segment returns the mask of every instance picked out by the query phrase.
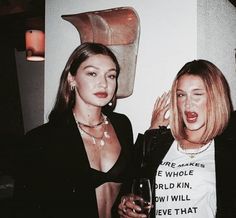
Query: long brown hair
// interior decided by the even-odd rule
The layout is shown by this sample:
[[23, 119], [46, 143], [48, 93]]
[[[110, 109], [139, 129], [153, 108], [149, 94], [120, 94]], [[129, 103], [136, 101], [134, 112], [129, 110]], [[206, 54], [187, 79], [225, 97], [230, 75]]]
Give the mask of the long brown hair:
[[[69, 72], [73, 76], [75, 76], [80, 65], [90, 57], [94, 55], [100, 54], [108, 56], [111, 58], [115, 65], [117, 74], [116, 83], [117, 83], [118, 76], [120, 72], [120, 67], [117, 59], [113, 52], [106, 46], [100, 43], [96, 43], [86, 42], [77, 47], [72, 53], [69, 58], [62, 73], [56, 99], [55, 104], [49, 116], [49, 120], [51, 120], [58, 117], [65, 112], [72, 109], [75, 104], [75, 90], [71, 90], [71, 88], [67, 80]], [[104, 113], [105, 112], [114, 110], [116, 103], [116, 92], [118, 88], [116, 84], [116, 89], [112, 101], [112, 106], [105, 105], [102, 109]]]
[[212, 63], [206, 60], [194, 60], [194, 61], [186, 63], [178, 73], [175, 78], [172, 85], [171, 94], [171, 121], [170, 123], [172, 132], [174, 136], [177, 140], [186, 139], [185, 128], [183, 120], [179, 114], [177, 103], [177, 86], [180, 79], [183, 75], [192, 75], [197, 76], [201, 78], [205, 86], [208, 97], [207, 99], [206, 130], [202, 137], [201, 142], [205, 143], [212, 139], [216, 136], [223, 132], [228, 123], [233, 108], [231, 99], [229, 86], [226, 79], [221, 71]]

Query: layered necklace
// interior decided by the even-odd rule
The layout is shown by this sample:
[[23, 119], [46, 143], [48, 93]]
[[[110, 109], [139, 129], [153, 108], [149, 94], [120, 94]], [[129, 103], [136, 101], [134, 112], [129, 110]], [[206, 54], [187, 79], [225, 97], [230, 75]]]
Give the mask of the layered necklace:
[[184, 154], [190, 157], [190, 158], [194, 158], [197, 155], [204, 152], [205, 151], [209, 148], [212, 142], [212, 139], [210, 142], [196, 149], [188, 149], [184, 148], [181, 144], [180, 145], [178, 141], [177, 144], [177, 150], [183, 154]]
[[[109, 122], [107, 116], [106, 117], [103, 113], [102, 115], [102, 119], [99, 123], [92, 125], [86, 124], [79, 121], [78, 120], [74, 113], [74, 117], [76, 121], [78, 128], [82, 136], [85, 135], [89, 136], [91, 139], [93, 144], [96, 145], [98, 141], [99, 143], [99, 144], [102, 148], [105, 144], [105, 138], [110, 138], [110, 136], [108, 132], [108, 126]], [[85, 128], [95, 129], [102, 125], [104, 126], [102, 135], [100, 137], [92, 134], [85, 130]]]

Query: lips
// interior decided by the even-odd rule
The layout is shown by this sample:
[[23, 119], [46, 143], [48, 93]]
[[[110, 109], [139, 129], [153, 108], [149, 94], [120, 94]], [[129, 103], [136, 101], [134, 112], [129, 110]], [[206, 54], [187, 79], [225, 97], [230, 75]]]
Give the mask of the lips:
[[184, 112], [186, 116], [187, 122], [191, 123], [196, 122], [197, 118], [198, 118], [198, 114], [195, 112], [186, 111]]
[[105, 98], [109, 95], [105, 92], [98, 92], [94, 94], [96, 95], [96, 96], [100, 98]]

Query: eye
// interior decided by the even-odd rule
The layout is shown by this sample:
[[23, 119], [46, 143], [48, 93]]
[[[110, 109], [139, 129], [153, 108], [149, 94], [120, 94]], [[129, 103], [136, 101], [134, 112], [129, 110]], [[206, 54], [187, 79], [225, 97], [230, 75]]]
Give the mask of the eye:
[[201, 96], [205, 94], [203, 93], [194, 93], [194, 95], [199, 96]]
[[112, 75], [108, 75], [108, 78], [112, 79], [116, 79], [117, 76], [114, 74], [110, 74]]
[[94, 72], [88, 72], [87, 74], [90, 76], [95, 77], [97, 74]]
[[185, 96], [184, 93], [177, 93], [177, 98], [179, 98]]

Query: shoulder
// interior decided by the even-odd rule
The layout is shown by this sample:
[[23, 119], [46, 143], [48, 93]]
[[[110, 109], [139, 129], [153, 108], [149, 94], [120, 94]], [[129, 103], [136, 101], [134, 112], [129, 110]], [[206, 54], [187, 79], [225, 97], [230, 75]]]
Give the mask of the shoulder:
[[227, 131], [233, 135], [234, 132], [235, 134], [236, 122], [236, 111], [233, 111], [230, 118], [228, 125], [225, 131], [227, 132]]
[[55, 117], [54, 118], [49, 120], [48, 122], [37, 127], [33, 129], [26, 133], [26, 136], [29, 137], [37, 137], [50, 136], [51, 134], [56, 135], [62, 132], [65, 132], [68, 128], [68, 126], [73, 126], [75, 121], [73, 115], [71, 111], [66, 111], [59, 116]]
[[128, 116], [122, 113], [114, 112], [109, 113], [105, 114], [110, 118], [123, 119], [128, 119], [129, 120]]
[[40, 137], [49, 134], [51, 127], [52, 126], [48, 123], [46, 123], [32, 129], [25, 134], [25, 137], [29, 138], [32, 137]]
[[162, 127], [161, 127], [157, 129], [150, 129], [145, 132], [145, 135], [144, 133], [145, 138], [147, 138], [160, 141], [164, 140], [165, 141], [171, 141], [171, 143], [174, 139], [173, 137], [170, 129], [164, 126]]
[[112, 123], [129, 124], [131, 125], [130, 119], [127, 117], [127, 115], [121, 113], [113, 112], [112, 113], [106, 114], [109, 119], [110, 119]]
[[131, 141], [133, 144], [133, 132], [132, 125], [128, 117], [124, 114], [119, 113], [115, 112], [111, 112], [113, 113], [106, 114], [111, 123], [114, 128], [117, 135], [120, 140], [124, 140]]
[[48, 146], [46, 146], [52, 137], [52, 135], [56, 135], [51, 133], [54, 131], [52, 125], [49, 123], [45, 123], [47, 124], [43, 124], [27, 132], [24, 136], [22, 140], [22, 147], [26, 149], [34, 150], [38, 150], [43, 148]]
[[225, 140], [236, 140], [235, 130], [236, 128], [236, 111], [233, 111], [230, 118], [229, 122], [226, 128], [223, 133], [219, 136], [220, 139]]
[[164, 151], [164, 153], [168, 151], [169, 147], [170, 147], [174, 140], [174, 137], [173, 137], [170, 129], [165, 127], [162, 127], [158, 129], [150, 129], [146, 131], [143, 137], [144, 145], [145, 143], [145, 148], [147, 151], [147, 153], [149, 153], [155, 150]]

